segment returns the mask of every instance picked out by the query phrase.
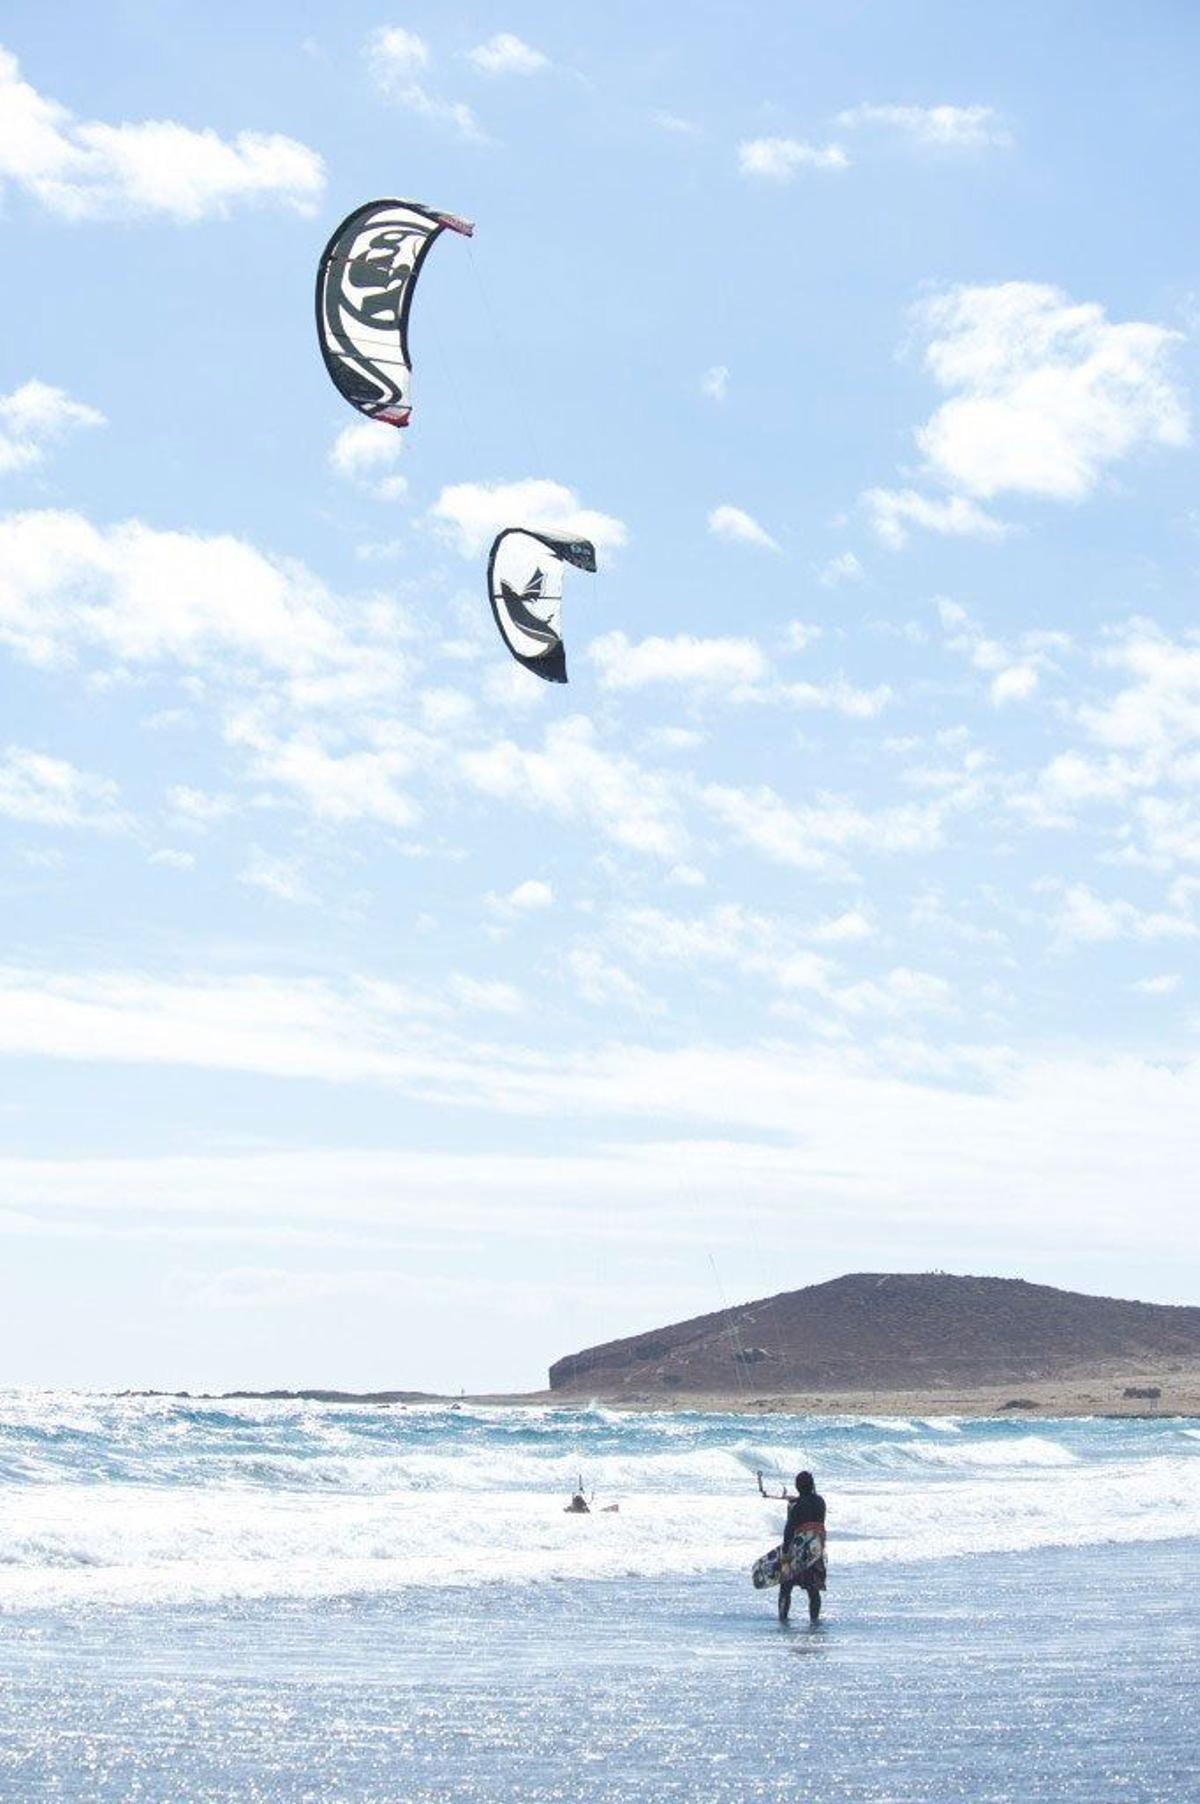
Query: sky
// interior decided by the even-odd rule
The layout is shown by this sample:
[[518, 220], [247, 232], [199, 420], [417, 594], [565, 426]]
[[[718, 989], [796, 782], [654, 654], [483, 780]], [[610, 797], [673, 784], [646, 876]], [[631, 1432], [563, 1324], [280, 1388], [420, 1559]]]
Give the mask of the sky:
[[[1196, 432], [1200, 15], [1189, 5], [911, 0], [588, 8], [105, 0], [74, 13], [8, 0], [0, 34], [0, 909], [0, 1384], [198, 1388], [242, 1385], [532, 1389], [568, 1350], [861, 1269], [983, 1271], [1158, 1302], [1199, 1302], [1195, 1178], [1200, 1152], [1200, 662]], [[311, 293], [320, 247], [351, 207], [409, 196], [477, 222], [433, 247], [411, 312], [414, 418], [404, 433], [358, 418], [329, 383], [316, 346]], [[566, 572], [567, 687], [520, 670], [496, 636], [483, 583], [490, 536], [508, 524], [588, 534], [599, 573]]]

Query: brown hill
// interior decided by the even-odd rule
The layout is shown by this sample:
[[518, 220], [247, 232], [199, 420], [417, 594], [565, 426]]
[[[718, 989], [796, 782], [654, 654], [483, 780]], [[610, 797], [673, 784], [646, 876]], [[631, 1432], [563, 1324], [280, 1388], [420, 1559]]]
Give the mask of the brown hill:
[[1095, 1297], [1013, 1279], [925, 1274], [854, 1274], [601, 1345], [561, 1358], [549, 1370], [552, 1392], [613, 1398], [650, 1393], [781, 1395], [822, 1391], [916, 1391], [1069, 1378], [1115, 1370], [1158, 1373], [1200, 1368], [1200, 1309]]

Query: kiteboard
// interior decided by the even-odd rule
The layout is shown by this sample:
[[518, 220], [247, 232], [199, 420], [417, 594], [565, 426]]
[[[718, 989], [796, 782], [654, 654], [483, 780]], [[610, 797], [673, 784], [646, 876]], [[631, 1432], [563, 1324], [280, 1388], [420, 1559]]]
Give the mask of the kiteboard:
[[797, 1533], [793, 1542], [790, 1558], [785, 1562], [782, 1545], [776, 1546], [757, 1560], [751, 1570], [752, 1583], [756, 1589], [763, 1589], [778, 1585], [785, 1579], [792, 1583], [803, 1584], [807, 1573], [825, 1559], [825, 1531], [817, 1526]]

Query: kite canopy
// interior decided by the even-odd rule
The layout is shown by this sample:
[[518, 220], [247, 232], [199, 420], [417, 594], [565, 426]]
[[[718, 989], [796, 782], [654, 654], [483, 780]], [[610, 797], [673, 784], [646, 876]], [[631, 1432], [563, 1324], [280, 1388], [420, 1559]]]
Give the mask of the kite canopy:
[[334, 232], [322, 254], [317, 275], [316, 310], [320, 347], [329, 375], [343, 396], [363, 414], [398, 427], [407, 426], [411, 412], [411, 364], [408, 345], [408, 318], [417, 277], [430, 248], [445, 228], [471, 237], [473, 224], [414, 201], [394, 199], [370, 202], [351, 213]]
[[587, 540], [558, 538], [522, 528], [506, 528], [493, 541], [488, 564], [489, 596], [495, 620], [503, 639], [516, 660], [550, 682], [567, 682], [565, 653], [559, 627], [562, 592], [562, 567], [565, 562], [592, 573], [596, 571], [595, 547]]

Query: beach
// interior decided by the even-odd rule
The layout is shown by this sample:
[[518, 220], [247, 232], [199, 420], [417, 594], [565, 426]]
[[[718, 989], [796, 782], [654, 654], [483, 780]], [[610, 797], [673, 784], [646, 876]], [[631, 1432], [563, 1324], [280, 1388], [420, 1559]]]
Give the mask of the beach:
[[[580, 1794], [604, 1804], [651, 1798], [780, 1799], [810, 1785], [834, 1800], [1183, 1798], [1197, 1778], [1189, 1713], [1199, 1673], [1190, 1581], [1200, 1547], [1200, 1420], [1086, 1421], [614, 1412], [610, 1410], [112, 1399], [21, 1393], [0, 1400], [0, 1797], [11, 1798], [546, 1800]], [[757, 1496], [756, 1468], [773, 1484], [803, 1461], [814, 1469], [830, 1508], [830, 1579], [822, 1625], [777, 1624], [773, 1593], [752, 1590], [749, 1564], [779, 1537], [783, 1506]], [[562, 1509], [580, 1475], [596, 1509], [583, 1518]]]

